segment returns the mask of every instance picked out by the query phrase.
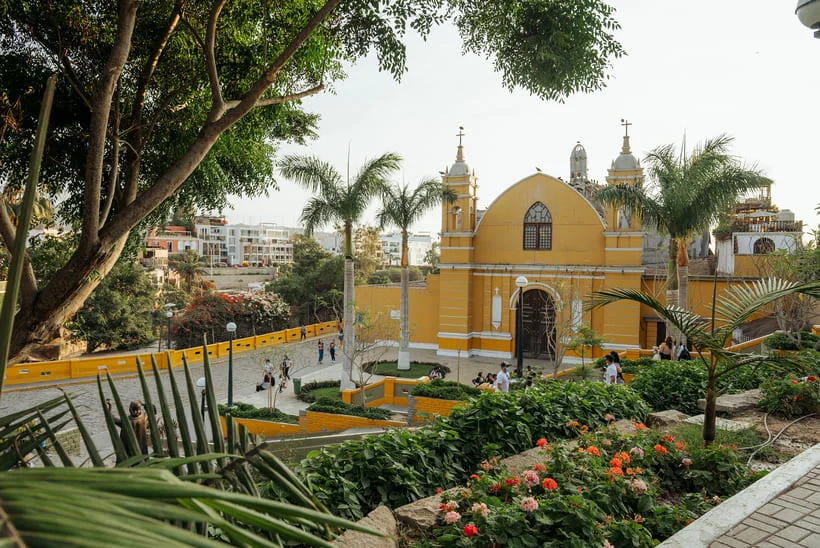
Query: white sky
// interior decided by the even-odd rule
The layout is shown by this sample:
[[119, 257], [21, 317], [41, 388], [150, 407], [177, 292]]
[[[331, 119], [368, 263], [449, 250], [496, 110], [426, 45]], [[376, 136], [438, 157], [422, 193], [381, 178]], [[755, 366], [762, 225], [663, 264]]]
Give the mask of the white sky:
[[[350, 145], [352, 172], [366, 159], [389, 151], [404, 156], [404, 170], [396, 178], [413, 184], [425, 176], [435, 176], [455, 159], [458, 126], [465, 126], [465, 156], [479, 178], [479, 208], [485, 208], [504, 190], [540, 167], [545, 173], [568, 178], [570, 153], [577, 140], [587, 148], [589, 177], [603, 182], [611, 161], [619, 154], [623, 131], [619, 119], [628, 118], [633, 152], [639, 157], [660, 144], [680, 143], [685, 131], [689, 145], [726, 131], [736, 138], [732, 151], [749, 163], [756, 163], [774, 181], [773, 200], [782, 209], [790, 209], [811, 228], [819, 224], [814, 209], [820, 202], [818, 128], [820, 85], [820, 41], [796, 19], [793, 1], [749, 0], [613, 0], [622, 29], [616, 35], [628, 55], [614, 62], [608, 87], [593, 94], [572, 96], [563, 104], [543, 101], [521, 90], [506, 91], [488, 59], [461, 55], [461, 43], [454, 28], [438, 28], [426, 43], [413, 36], [408, 41], [408, 72], [398, 84], [388, 74], [378, 72], [375, 59], [369, 58], [350, 68], [348, 78], [336, 85], [336, 93], [306, 99], [306, 109], [320, 113], [319, 138], [305, 147], [289, 146], [282, 153], [316, 154], [344, 172]], [[280, 190], [255, 200], [232, 199], [234, 210], [225, 212], [232, 222], [271, 222], [298, 227], [298, 217], [309, 194], [279, 177]], [[435, 209], [414, 230], [440, 231], [440, 212]]]

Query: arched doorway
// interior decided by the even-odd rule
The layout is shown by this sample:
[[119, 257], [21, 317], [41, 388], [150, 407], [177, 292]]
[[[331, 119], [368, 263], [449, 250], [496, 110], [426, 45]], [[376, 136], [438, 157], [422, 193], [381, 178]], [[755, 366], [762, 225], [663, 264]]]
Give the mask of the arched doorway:
[[523, 344], [522, 353], [525, 358], [540, 359], [554, 359], [554, 343], [556, 334], [555, 323], [555, 311], [553, 299], [547, 292], [539, 289], [531, 289], [524, 292], [523, 299], [523, 333], [522, 340]]

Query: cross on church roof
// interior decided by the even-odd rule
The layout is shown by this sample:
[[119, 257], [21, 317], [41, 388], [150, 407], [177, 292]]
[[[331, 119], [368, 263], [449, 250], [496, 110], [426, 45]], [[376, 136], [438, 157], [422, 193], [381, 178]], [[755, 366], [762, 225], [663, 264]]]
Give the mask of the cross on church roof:
[[628, 137], [628, 129], [630, 125], [632, 125], [633, 124], [627, 121], [629, 120], [621, 119], [621, 125], [625, 127], [625, 136]]
[[462, 146], [462, 138], [465, 134], [466, 135], [463, 130], [464, 130], [463, 126], [459, 126], [459, 132], [457, 135], [459, 138], [459, 146]]

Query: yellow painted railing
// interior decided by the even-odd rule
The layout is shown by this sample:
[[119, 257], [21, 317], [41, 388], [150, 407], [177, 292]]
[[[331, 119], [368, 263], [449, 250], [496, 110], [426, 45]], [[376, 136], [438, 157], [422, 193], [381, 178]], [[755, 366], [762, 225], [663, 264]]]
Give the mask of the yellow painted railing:
[[[137, 357], [142, 361], [144, 367], [150, 367], [152, 353], [137, 355], [119, 355], [19, 364], [7, 367], [4, 382], [6, 386], [79, 379], [93, 377], [104, 371], [114, 374], [137, 373]], [[233, 350], [234, 354], [262, 349], [300, 340], [300, 327], [266, 334], [233, 340]], [[204, 358], [204, 350], [201, 346], [186, 349], [158, 352], [153, 354], [160, 368], [167, 368], [169, 355], [172, 367], [180, 367], [183, 363], [183, 353], [189, 364], [201, 363]], [[306, 326], [306, 337], [336, 332], [338, 324], [334, 321]], [[207, 345], [207, 353], [211, 359], [227, 357], [229, 342], [221, 342]]]

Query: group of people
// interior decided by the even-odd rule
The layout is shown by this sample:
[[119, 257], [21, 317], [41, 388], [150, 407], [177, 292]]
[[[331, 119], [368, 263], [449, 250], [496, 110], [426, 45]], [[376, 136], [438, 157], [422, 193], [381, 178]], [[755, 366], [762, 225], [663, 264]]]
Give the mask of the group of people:
[[[319, 339], [317, 346], [318, 346], [318, 363], [321, 364], [323, 363], [325, 347], [325, 344], [323, 340]], [[335, 340], [331, 340], [329, 348], [329, 351], [331, 359], [331, 363], [335, 364], [336, 360], [336, 345]]]
[[428, 376], [431, 380], [436, 379], [444, 379], [445, 375], [445, 374], [442, 368], [438, 366], [434, 366], [432, 370], [429, 372]]
[[625, 384], [620, 363], [620, 357], [617, 352], [613, 350], [605, 356], [606, 367], [604, 375], [604, 382], [607, 384]]
[[[471, 381], [474, 386], [482, 390], [508, 392], [510, 391], [511, 374], [508, 370], [510, 365], [502, 361], [499, 373], [488, 373], [485, 378], [482, 372], [478, 372], [478, 376]], [[537, 375], [536, 371], [532, 367], [528, 365], [525, 373], [519, 376], [519, 378], [525, 378], [525, 389], [533, 385]]]
[[[262, 382], [256, 384], [256, 392], [272, 389], [276, 384], [274, 368], [270, 359], [267, 358], [263, 368], [264, 372]], [[279, 375], [280, 379], [279, 384], [279, 392], [282, 392], [287, 386], [287, 381], [291, 379], [289, 375], [293, 364], [292, 360], [286, 355], [279, 367]]]
[[653, 359], [658, 360], [690, 360], [692, 359], [689, 351], [685, 344], [679, 343], [668, 336], [661, 345], [653, 347]]

